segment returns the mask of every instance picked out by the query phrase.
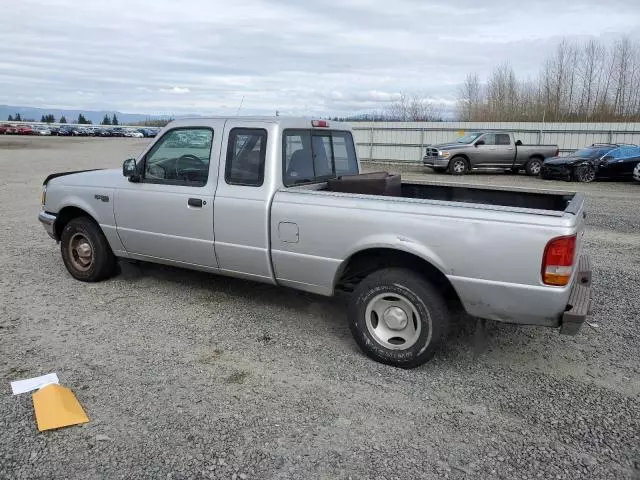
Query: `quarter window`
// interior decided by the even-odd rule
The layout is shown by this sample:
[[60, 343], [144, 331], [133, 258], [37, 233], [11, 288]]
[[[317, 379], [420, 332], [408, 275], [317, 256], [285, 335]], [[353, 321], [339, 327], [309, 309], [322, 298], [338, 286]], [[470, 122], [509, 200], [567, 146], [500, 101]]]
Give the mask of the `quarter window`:
[[230, 131], [228, 145], [225, 172], [225, 179], [228, 184], [251, 186], [257, 187], [263, 185], [266, 153], [267, 135], [266, 130], [262, 129], [235, 128]]
[[200, 187], [206, 185], [208, 179], [213, 131], [208, 128], [178, 128], [169, 131], [159, 140], [145, 157], [143, 181], [149, 183], [195, 186]]

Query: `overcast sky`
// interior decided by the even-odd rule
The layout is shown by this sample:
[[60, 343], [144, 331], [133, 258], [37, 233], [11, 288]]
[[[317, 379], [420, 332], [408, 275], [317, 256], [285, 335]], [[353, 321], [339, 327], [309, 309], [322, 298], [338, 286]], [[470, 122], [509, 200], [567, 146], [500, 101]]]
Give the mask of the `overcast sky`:
[[420, 94], [441, 102], [454, 102], [456, 89], [469, 71], [476, 71], [484, 78], [495, 64], [509, 60], [520, 76], [534, 76], [545, 56], [554, 49], [562, 36], [582, 39], [593, 36], [610, 43], [623, 34], [640, 37], [640, 0], [532, 0], [524, 3], [513, 0], [451, 0], [436, 2], [424, 0], [179, 0], [19, 0], [3, 2], [0, 12], [0, 104], [40, 107], [103, 109], [156, 114], [187, 113], [218, 114], [235, 113], [244, 95], [242, 113], [325, 114], [347, 114], [382, 108], [402, 91]]

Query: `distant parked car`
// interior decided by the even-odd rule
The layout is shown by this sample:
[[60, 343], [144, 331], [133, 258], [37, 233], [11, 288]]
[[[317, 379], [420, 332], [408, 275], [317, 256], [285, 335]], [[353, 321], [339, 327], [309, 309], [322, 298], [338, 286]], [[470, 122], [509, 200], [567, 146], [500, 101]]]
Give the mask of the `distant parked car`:
[[633, 173], [633, 177], [636, 181], [640, 182], [640, 163], [638, 163], [635, 167]]
[[125, 130], [121, 127], [114, 127], [112, 128], [111, 129], [111, 135], [109, 136], [118, 137], [124, 137], [125, 135]]
[[0, 134], [7, 134], [7, 130], [9, 130], [12, 126], [8, 124], [0, 124]]
[[142, 138], [144, 135], [140, 132], [138, 130], [134, 130], [128, 129], [124, 131], [124, 136], [127, 137], [138, 138]]
[[34, 133], [36, 135], [46, 136], [50, 136], [51, 134], [51, 130], [47, 127], [42, 125], [38, 125], [33, 127]]
[[142, 128], [137, 130], [146, 138], [152, 138], [156, 136], [158, 132], [158, 130], [157, 129], [149, 128]]
[[32, 135], [35, 133], [31, 125], [24, 125], [19, 125], [17, 128], [16, 133], [20, 135]]
[[609, 144], [594, 144], [589, 147], [577, 151], [565, 157], [557, 157], [546, 159], [541, 170], [541, 178], [546, 179], [561, 179], [569, 181], [590, 182], [599, 179], [622, 179], [631, 177], [635, 166], [640, 162], [640, 147], [633, 145]]
[[58, 135], [61, 136], [72, 136], [74, 130], [73, 127], [65, 125], [59, 128]]
[[60, 128], [59, 126], [52, 125], [48, 126], [48, 127], [51, 133], [51, 135], [57, 136], [59, 132]]

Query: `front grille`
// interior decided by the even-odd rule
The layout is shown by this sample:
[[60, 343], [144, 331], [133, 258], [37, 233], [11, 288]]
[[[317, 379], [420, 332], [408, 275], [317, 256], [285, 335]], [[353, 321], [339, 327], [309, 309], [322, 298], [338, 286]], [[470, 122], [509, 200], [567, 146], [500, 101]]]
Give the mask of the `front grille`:
[[426, 149], [425, 158], [438, 157], [438, 149], [436, 148], [428, 148]]

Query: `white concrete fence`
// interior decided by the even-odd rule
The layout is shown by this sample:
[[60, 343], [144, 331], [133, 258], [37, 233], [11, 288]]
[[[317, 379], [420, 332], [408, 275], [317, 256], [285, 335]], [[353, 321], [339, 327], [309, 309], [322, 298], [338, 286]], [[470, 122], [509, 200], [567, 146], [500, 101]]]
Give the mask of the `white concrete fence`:
[[503, 122], [499, 123], [465, 122], [351, 122], [360, 160], [416, 163], [421, 161], [427, 145], [449, 142], [466, 133], [485, 130], [507, 132], [513, 132], [516, 138], [527, 144], [558, 144], [562, 155], [594, 143], [617, 143], [640, 144], [640, 123], [515, 123]]

